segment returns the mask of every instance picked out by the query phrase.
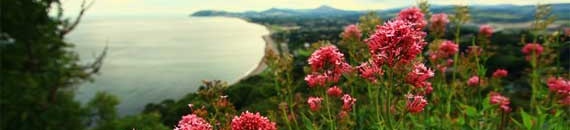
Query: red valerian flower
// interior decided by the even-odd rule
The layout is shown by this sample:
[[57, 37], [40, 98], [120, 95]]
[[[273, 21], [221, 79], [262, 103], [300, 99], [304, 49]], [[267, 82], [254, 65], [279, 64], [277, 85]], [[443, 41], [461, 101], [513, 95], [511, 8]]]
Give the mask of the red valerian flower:
[[319, 74], [310, 74], [305, 77], [305, 80], [309, 86], [310, 87], [320, 86], [324, 86], [328, 81], [332, 79], [327, 76]]
[[277, 130], [276, 124], [275, 123], [270, 121], [267, 117], [262, 116], [258, 113], [251, 113], [247, 111], [246, 112], [242, 112], [242, 113], [239, 117], [237, 116], [234, 117], [231, 122], [231, 126], [232, 130]]
[[493, 28], [489, 25], [485, 24], [486, 25], [481, 25], [479, 29], [479, 33], [484, 36], [487, 37], [488, 37], [492, 36], [493, 32]]
[[402, 20], [408, 22], [414, 26], [417, 30], [421, 30], [427, 23], [425, 20], [424, 15], [419, 8], [415, 7], [409, 7], [411, 8], [404, 9], [400, 11], [396, 19], [398, 20]]
[[308, 61], [309, 65], [310, 65], [313, 72], [317, 72], [322, 71], [326, 72], [328, 71], [333, 72], [330, 74], [336, 74], [349, 71], [350, 67], [345, 61], [344, 56], [338, 49], [337, 47], [333, 45], [328, 45], [330, 46], [325, 46], [320, 48], [314, 52], [312, 54], [309, 58]]
[[442, 42], [438, 50], [439, 50], [439, 52], [442, 58], [443, 57], [448, 57], [456, 54], [459, 50], [459, 46], [453, 42], [448, 40], [446, 40]]
[[343, 101], [343, 103], [342, 110], [349, 111], [351, 110], [353, 105], [355, 104], [356, 100], [357, 99], [352, 97], [348, 94], [346, 94], [341, 98]]
[[332, 45], [322, 47], [317, 50], [309, 57], [308, 61], [311, 67], [313, 74], [308, 75], [304, 78], [311, 87], [318, 85], [323, 85], [330, 82], [337, 82], [342, 75], [344, 73], [352, 71], [352, 67], [347, 63], [345, 61], [344, 56], [334, 45]]
[[430, 19], [431, 25], [430, 23], [429, 30], [437, 34], [441, 34], [440, 35], [444, 33], [446, 29], [446, 25], [450, 22], [449, 21], [447, 14], [443, 13], [439, 13], [437, 14], [433, 14]]
[[502, 78], [507, 76], [508, 75], [508, 71], [504, 69], [498, 69], [493, 73], [493, 77], [496, 78]]
[[521, 49], [523, 50], [521, 50], [523, 54], [528, 54], [526, 55], [533, 53], [538, 54], [536, 55], [540, 55], [543, 51], [543, 47], [540, 44], [536, 43], [528, 43]]
[[347, 115], [348, 117], [348, 112], [343, 110], [339, 113], [339, 118], [342, 119], [344, 119]]
[[413, 60], [416, 56], [422, 52], [424, 46], [427, 44], [424, 40], [426, 33], [419, 30], [413, 29], [413, 26], [402, 20], [396, 20], [387, 22], [382, 26], [378, 26], [375, 32], [365, 41], [368, 45], [371, 56], [373, 61], [375, 65], [380, 65], [387, 64], [390, 66], [397, 64], [406, 64]]
[[336, 86], [332, 86], [334, 87], [330, 87], [327, 91], [327, 94], [330, 96], [334, 97], [338, 97], [342, 96], [343, 91], [341, 91], [343, 90], [339, 88]]
[[479, 86], [480, 81], [479, 77], [475, 75], [476, 76], [472, 76], [468, 81], [468, 86], [470, 86], [474, 87]]
[[522, 53], [526, 55], [526, 58], [527, 60], [531, 60], [532, 56], [533, 53], [537, 58], [543, 51], [543, 47], [540, 44], [536, 43], [528, 43], [521, 49]]
[[502, 111], [506, 112], [510, 112], [511, 110], [511, 108], [509, 106], [510, 102], [509, 98], [506, 97], [501, 95], [500, 93], [494, 92], [490, 92], [490, 104], [499, 105]]
[[411, 113], [418, 113], [423, 111], [425, 107], [428, 103], [424, 96], [418, 95], [407, 94], [406, 96], [407, 98], [406, 106], [408, 111]]
[[407, 83], [414, 85], [415, 87], [419, 87], [419, 88], [431, 86], [431, 85], [427, 80], [432, 77], [434, 76], [434, 72], [430, 69], [426, 67], [423, 63], [418, 63], [414, 65], [414, 69], [410, 72], [407, 75], [406, 79]]
[[344, 32], [341, 33], [341, 37], [344, 39], [347, 39], [360, 40], [362, 36], [360, 29], [355, 24], [351, 24], [349, 25], [344, 28]]
[[447, 14], [443, 13], [439, 13], [437, 14], [433, 14], [430, 19], [431, 24], [434, 25], [446, 27], [444, 26], [449, 23], [449, 20]]
[[213, 129], [211, 125], [205, 120], [199, 117], [194, 114], [190, 114], [183, 116], [181, 120], [179, 121], [177, 127], [173, 130], [211, 130]]
[[322, 98], [318, 97], [309, 97], [307, 101], [307, 102], [309, 105], [311, 111], [317, 111], [319, 110], [321, 106]]
[[430, 22], [431, 20], [432, 24], [448, 24], [449, 22], [449, 20], [447, 14], [443, 13], [436, 13], [438, 14], [433, 14], [431, 17]]
[[430, 94], [433, 90], [431, 83], [427, 82], [429, 83], [426, 85], [428, 87], [425, 87], [424, 92], [423, 94], [426, 95]]
[[359, 70], [360, 74], [361, 77], [368, 80], [372, 82], [376, 82], [377, 81], [377, 77], [383, 75], [383, 70], [377, 65], [372, 65], [375, 63], [370, 63], [367, 62], [363, 63], [359, 66], [356, 68]]
[[549, 87], [550, 91], [557, 93], [555, 94], [566, 95], [570, 95], [570, 80], [566, 80], [561, 77], [556, 77], [558, 78], [552, 77], [550, 77], [547, 81], [547, 86]]

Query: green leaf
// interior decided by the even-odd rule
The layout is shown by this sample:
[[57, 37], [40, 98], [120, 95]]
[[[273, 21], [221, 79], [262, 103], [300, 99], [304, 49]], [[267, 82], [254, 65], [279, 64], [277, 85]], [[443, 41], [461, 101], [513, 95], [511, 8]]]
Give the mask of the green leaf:
[[478, 115], [477, 112], [476, 108], [475, 108], [471, 106], [464, 105], [466, 114], [468, 115], [466, 116], [473, 117], [474, 117]]
[[[538, 114], [537, 126], [542, 127], [546, 121], [546, 119], [548, 115], [549, 114], [540, 114], [539, 116]], [[548, 129], [550, 128], [545, 128]]]
[[314, 129], [312, 124], [313, 124], [311, 120], [303, 113], [301, 113], [303, 124], [305, 124], [305, 129], [309, 130], [313, 130]]
[[511, 119], [516, 125], [520, 127], [524, 127], [524, 125], [518, 121], [512, 118]]
[[458, 118], [458, 122], [457, 123], [462, 126], [463, 124], [464, 126], [465, 122], [464, 118]]
[[523, 123], [526, 129], [528, 130], [532, 129], [532, 119], [535, 117], [533, 117], [527, 113], [525, 112], [523, 111], [525, 110], [521, 110], [521, 115], [523, 119]]

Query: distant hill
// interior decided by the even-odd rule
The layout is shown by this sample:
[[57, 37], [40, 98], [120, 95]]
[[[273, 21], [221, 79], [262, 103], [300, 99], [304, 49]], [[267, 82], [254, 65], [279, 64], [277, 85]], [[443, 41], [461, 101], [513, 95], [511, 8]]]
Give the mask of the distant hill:
[[363, 13], [363, 11], [351, 11], [338, 9], [328, 6], [324, 5], [314, 9], [288, 9], [272, 8], [261, 12], [251, 11], [240, 13], [223, 11], [213, 10], [206, 10], [195, 12], [190, 16], [225, 16], [238, 17], [250, 18], [273, 17], [323, 17], [338, 16], [355, 15], [359, 15]]
[[[302, 18], [319, 18], [342, 17], [358, 17], [367, 11], [354, 11], [338, 9], [324, 5], [314, 9], [288, 9], [272, 8], [264, 11], [256, 12], [258, 11], [239, 12], [241, 13], [212, 10], [206, 10], [195, 12], [190, 16], [223, 16], [238, 17], [250, 19], [271, 18], [285, 18], [289, 17]], [[495, 22], [514, 23], [530, 21], [534, 19], [535, 5], [529, 5], [519, 6], [517, 5], [477, 5], [473, 6], [470, 6], [470, 11], [472, 18], [472, 22], [476, 23]], [[570, 20], [570, 3], [563, 3], [559, 4], [551, 4], [552, 10], [552, 14], [556, 15], [558, 20]], [[454, 7], [450, 5], [446, 6], [433, 5], [430, 9], [433, 13], [440, 13], [442, 12], [450, 14], [454, 12]], [[376, 10], [376, 12], [384, 19], [393, 17], [403, 8], [394, 8], [396, 9]]]

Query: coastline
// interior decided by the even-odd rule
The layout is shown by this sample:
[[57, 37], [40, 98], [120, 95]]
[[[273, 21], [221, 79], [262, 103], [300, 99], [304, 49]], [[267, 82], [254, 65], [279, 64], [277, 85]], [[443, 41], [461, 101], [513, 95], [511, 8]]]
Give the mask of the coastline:
[[269, 33], [262, 36], [261, 37], [264, 41], [265, 42], [265, 46], [263, 51], [264, 55], [263, 56], [257, 64], [256, 67], [250, 70], [241, 77], [237, 79], [234, 83], [230, 83], [229, 85], [232, 85], [250, 77], [261, 74], [267, 67], [267, 66], [264, 62], [264, 57], [267, 55], [266, 50], [271, 50], [279, 54], [280, 52], [278, 48], [276, 47], [279, 47], [271, 37], [273, 33], [273, 31], [269, 28], [271, 27], [261, 24], [252, 22], [246, 19], [238, 17], [226, 16], [190, 16], [193, 17], [217, 17], [234, 18], [239, 19], [252, 24], [257, 24], [257, 25], [265, 27], [268, 31]]
[[263, 56], [257, 64], [256, 67], [248, 71], [243, 77], [237, 79], [235, 83], [231, 83], [230, 85], [237, 83], [252, 76], [254, 76], [262, 73], [267, 67], [267, 66], [264, 62], [264, 58], [266, 55], [266, 50], [270, 50], [269, 49], [279, 54], [280, 52], [278, 48], [277, 49], [278, 46], [271, 37], [271, 36], [273, 33], [273, 31], [269, 28], [271, 27], [261, 24], [252, 22], [246, 19], [240, 17], [224, 16], [190, 16], [193, 17], [217, 17], [234, 18], [239, 19], [252, 24], [256, 24], [264, 27], [268, 30], [269, 34], [264, 35], [261, 37], [264, 41], [265, 42], [265, 46], [263, 51], [264, 55]]
[[[247, 74], [239, 79], [236, 83], [244, 79], [246, 79], [252, 76], [254, 76], [262, 73], [267, 67], [267, 66], [264, 62], [264, 58], [263, 58], [262, 58], [254, 69], [250, 70]], [[270, 33], [266, 35], [263, 35], [262, 38], [265, 41], [264, 56], [265, 58], [266, 53], [265, 51], [267, 50], [271, 50], [275, 52], [279, 53], [279, 51], [276, 44], [272, 38], [271, 40], [271, 36], [272, 32], [270, 30]]]

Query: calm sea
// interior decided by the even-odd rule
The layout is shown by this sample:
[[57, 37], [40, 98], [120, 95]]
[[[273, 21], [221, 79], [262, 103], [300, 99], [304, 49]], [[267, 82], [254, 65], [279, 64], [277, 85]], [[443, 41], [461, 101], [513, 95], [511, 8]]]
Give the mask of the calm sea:
[[169, 16], [167, 17], [124, 17], [102, 18], [86, 18], [71, 34], [67, 36], [67, 40], [76, 44], [76, 50], [84, 62], [92, 61], [103, 49], [107, 44], [108, 52], [99, 75], [95, 77], [93, 83], [86, 83], [78, 87], [76, 99], [82, 102], [87, 102], [99, 91], [106, 91], [119, 97], [121, 102], [118, 108], [121, 115], [135, 114], [141, 111], [147, 103], [158, 102], [167, 99], [178, 99], [190, 92], [195, 92], [203, 79], [211, 80], [216, 79], [234, 83], [257, 66], [263, 56], [265, 44], [261, 36], [269, 33], [265, 27], [234, 18], [206, 17]]

